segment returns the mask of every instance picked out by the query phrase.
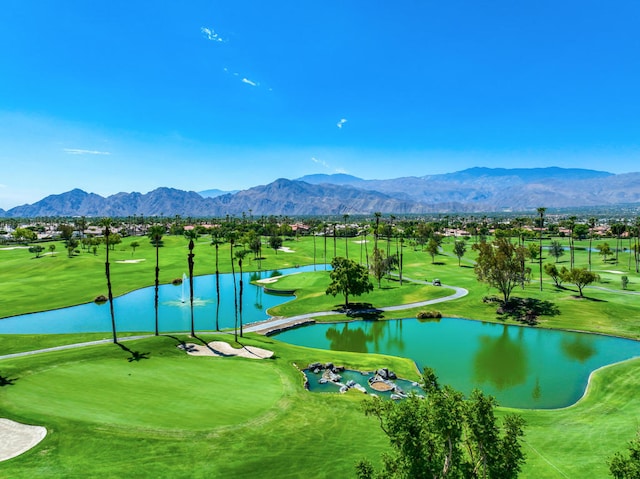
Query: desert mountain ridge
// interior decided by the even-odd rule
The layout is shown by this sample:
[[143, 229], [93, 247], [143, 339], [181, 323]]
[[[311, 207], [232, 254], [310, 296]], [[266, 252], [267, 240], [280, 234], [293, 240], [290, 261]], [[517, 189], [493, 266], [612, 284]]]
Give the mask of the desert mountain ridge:
[[585, 207], [640, 203], [640, 173], [613, 174], [609, 172], [574, 168], [522, 168], [512, 169], [479, 167], [446, 174], [406, 177], [383, 180], [368, 180], [345, 174], [325, 175], [321, 174], [309, 175], [294, 179], [280, 178], [270, 183], [235, 192], [226, 192], [215, 189], [198, 192], [161, 187], [144, 194], [137, 192], [119, 193], [106, 197], [76, 189], [60, 194], [48, 196], [35, 203], [0, 211], [0, 216], [9, 217], [80, 216], [166, 216], [219, 217], [240, 215], [249, 212], [253, 215], [278, 215], [297, 216], [387, 213], [410, 214], [515, 211], [529, 211], [541, 206], [553, 208]]

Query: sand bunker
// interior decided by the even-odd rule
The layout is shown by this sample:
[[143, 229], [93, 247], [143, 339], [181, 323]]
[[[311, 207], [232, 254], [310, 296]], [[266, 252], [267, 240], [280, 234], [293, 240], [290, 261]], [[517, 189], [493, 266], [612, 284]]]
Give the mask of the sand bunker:
[[279, 248], [278, 247], [278, 251], [281, 251], [287, 253], [292, 253], [296, 252], [288, 247], [284, 246]]
[[393, 386], [381, 381], [377, 381], [370, 383], [370, 387], [375, 390], [380, 392], [384, 392], [393, 390], [395, 386]]
[[269, 284], [277, 282], [279, 278], [275, 277], [273, 278], [268, 278], [257, 280], [256, 283], [263, 284]]
[[27, 249], [30, 247], [28, 246], [16, 246], [12, 247], [6, 247], [0, 248], [0, 250], [8, 251], [12, 250], [21, 249]]
[[197, 356], [217, 356], [221, 357], [230, 356], [238, 356], [251, 359], [265, 359], [273, 356], [273, 351], [268, 350], [252, 346], [244, 346], [238, 349], [223, 341], [211, 341], [207, 346], [190, 343], [182, 344], [177, 347], [184, 350], [190, 355]]
[[130, 264], [139, 263], [145, 261], [145, 259], [132, 259], [130, 260], [122, 260], [114, 261], [117, 263], [126, 264]]
[[8, 419], [0, 418], [0, 461], [4, 461], [17, 456], [25, 452], [34, 447], [43, 440], [47, 433], [46, 428], [39, 426], [32, 426], [19, 423]]

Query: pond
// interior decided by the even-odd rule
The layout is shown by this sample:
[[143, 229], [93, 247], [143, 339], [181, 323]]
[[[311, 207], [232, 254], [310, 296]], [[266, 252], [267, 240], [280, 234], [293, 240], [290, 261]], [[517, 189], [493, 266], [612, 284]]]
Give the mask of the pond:
[[[72, 307], [11, 317], [0, 320], [0, 334], [40, 334], [98, 332], [111, 332], [111, 322], [108, 302], [100, 305], [93, 302]], [[153, 332], [155, 327], [154, 294], [154, 287], [147, 287], [113, 299], [117, 330], [121, 332]], [[250, 284], [251, 281], [270, 277], [274, 274], [289, 274], [299, 272], [314, 271], [313, 265], [296, 268], [284, 269], [277, 272], [267, 271], [243, 274], [244, 289], [243, 296], [243, 323], [247, 324], [268, 319], [266, 311], [272, 307], [293, 299], [293, 296], [286, 296], [265, 294], [262, 287]], [[160, 285], [159, 290], [159, 330], [163, 332], [190, 331], [190, 312], [188, 278], [182, 285]], [[194, 277], [194, 324], [197, 331], [215, 331], [217, 302], [216, 297], [216, 275]], [[233, 279], [231, 274], [220, 274], [220, 290], [221, 302], [218, 316], [220, 329], [234, 328], [234, 304]], [[236, 283], [240, 277], [236, 273]]]
[[607, 336], [497, 324], [453, 318], [443, 318], [439, 320], [421, 320], [413, 319], [378, 321], [363, 321], [330, 324], [320, 323], [275, 334], [276, 339], [293, 344], [322, 349], [384, 354], [412, 358], [421, 371], [424, 367], [433, 367], [442, 384], [448, 384], [467, 395], [476, 387], [496, 397], [500, 405], [521, 408], [559, 408], [574, 404], [584, 393], [590, 373], [600, 367], [640, 355], [640, 342]]

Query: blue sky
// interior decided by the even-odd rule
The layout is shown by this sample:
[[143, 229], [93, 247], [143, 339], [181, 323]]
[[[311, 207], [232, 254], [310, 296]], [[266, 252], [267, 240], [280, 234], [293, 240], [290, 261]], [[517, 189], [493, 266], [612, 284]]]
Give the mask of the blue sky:
[[640, 171], [640, 1], [444, 1], [217, 1], [25, 0], [3, 0], [0, 9], [0, 207], [5, 209], [76, 188], [104, 195], [125, 191], [147, 192], [161, 185], [196, 191], [212, 188], [243, 189], [282, 177], [295, 178], [308, 174], [346, 172], [368, 180], [445, 173], [476, 166], [499, 167], [557, 166], [589, 168], [619, 173]]

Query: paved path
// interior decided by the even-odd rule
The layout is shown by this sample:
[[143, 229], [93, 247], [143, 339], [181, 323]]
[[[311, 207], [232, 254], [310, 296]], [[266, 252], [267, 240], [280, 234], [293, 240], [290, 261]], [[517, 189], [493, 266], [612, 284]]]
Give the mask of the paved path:
[[[272, 330], [282, 328], [314, 318], [335, 315], [341, 315], [345, 313], [334, 311], [323, 311], [325, 312], [308, 313], [291, 317], [283, 318], [273, 318], [244, 328], [244, 331], [262, 333]], [[455, 292], [451, 295], [439, 298], [412, 303], [400, 305], [377, 308], [376, 309], [383, 311], [398, 311], [435, 304], [460, 298], [468, 295], [468, 290], [454, 286], [442, 285], [443, 288], [453, 289]], [[431, 284], [431, 282], [404, 278], [409, 281], [422, 284]]]
[[[325, 311], [299, 315], [291, 317], [274, 317], [259, 323], [253, 323], [243, 328], [243, 332], [254, 332], [262, 334], [275, 329], [280, 329], [290, 325], [306, 321], [310, 321], [314, 318], [328, 316], [345, 314], [337, 311]], [[454, 294], [447, 296], [430, 300], [407, 304], [377, 308], [382, 311], [396, 311], [435, 304], [460, 298], [468, 294], [467, 290], [463, 288], [452, 286], [442, 285], [443, 288], [454, 289]], [[77, 348], [102, 344], [111, 343], [113, 339], [105, 339], [94, 341], [71, 344], [47, 348], [4, 355], [0, 355], [0, 360], [26, 356], [43, 353]], [[118, 342], [121, 342], [152, 337], [152, 334], [118, 338]], [[404, 277], [405, 280], [423, 284], [432, 284], [428, 281], [416, 280]], [[209, 332], [212, 334], [219, 334], [222, 332]], [[205, 332], [200, 332], [200, 334], [208, 334]]]

